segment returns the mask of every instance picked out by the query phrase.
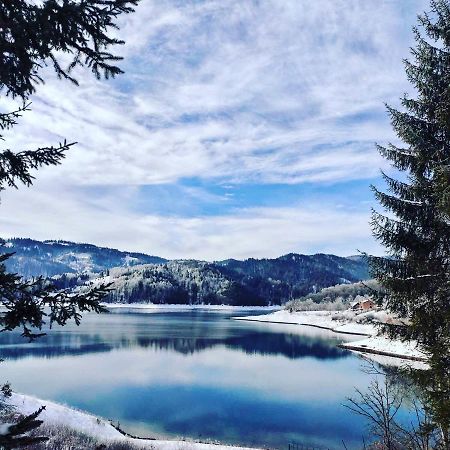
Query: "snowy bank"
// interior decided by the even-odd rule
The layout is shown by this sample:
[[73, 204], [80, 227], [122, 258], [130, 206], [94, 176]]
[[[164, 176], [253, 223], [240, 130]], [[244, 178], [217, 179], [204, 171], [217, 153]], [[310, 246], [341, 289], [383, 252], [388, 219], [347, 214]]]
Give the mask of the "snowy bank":
[[360, 335], [367, 336], [373, 336], [376, 332], [376, 327], [372, 324], [367, 324], [344, 321], [342, 312], [318, 311], [289, 312], [288, 310], [280, 310], [269, 314], [253, 316], [233, 317], [234, 320], [239, 320], [274, 323], [303, 325], [316, 327], [330, 330], [339, 333]]
[[244, 306], [222, 305], [202, 305], [174, 304], [163, 304], [141, 303], [123, 304], [125, 303], [102, 303], [102, 305], [108, 309], [129, 309], [150, 310], [163, 311], [161, 310], [180, 311], [202, 310], [217, 311], [237, 311], [235, 312], [244, 311], [270, 311], [279, 310], [281, 306]]
[[[382, 311], [374, 311], [357, 314], [351, 311], [312, 311], [290, 312], [287, 310], [281, 310], [269, 314], [253, 316], [235, 317], [232, 319], [237, 320], [287, 324], [293, 324], [316, 327], [326, 329], [338, 333], [367, 336], [367, 339], [340, 344], [339, 346], [346, 349], [362, 353], [376, 354], [393, 358], [423, 362], [427, 360], [426, 355], [419, 350], [414, 342], [403, 342], [396, 340], [391, 340], [386, 337], [377, 335], [378, 330], [374, 322], [369, 322], [369, 318], [372, 320], [384, 321], [388, 318], [386, 312]], [[397, 365], [388, 359], [384, 361], [390, 365]]]
[[11, 397], [3, 400], [4, 403], [13, 407], [20, 413], [24, 415], [28, 415], [34, 412], [45, 404], [46, 408], [39, 417], [45, 423], [50, 425], [65, 426], [87, 435], [95, 437], [100, 441], [126, 442], [144, 449], [167, 450], [244, 450], [244, 447], [238, 447], [209, 443], [203, 443], [186, 440], [177, 440], [143, 439], [126, 437], [107, 421], [90, 414], [86, 412], [75, 409], [53, 402], [39, 399], [29, 396], [21, 394], [13, 393]]
[[390, 356], [382, 355], [377, 353], [373, 353], [363, 352], [358, 349], [352, 351], [364, 360], [368, 361], [371, 363], [376, 363], [382, 366], [387, 366], [405, 369], [424, 370], [428, 370], [429, 366], [426, 362], [417, 360], [406, 359], [401, 357], [395, 356]]
[[396, 340], [392, 340], [383, 336], [373, 336], [359, 341], [341, 344], [340, 347], [364, 353], [372, 353], [380, 355], [417, 361], [421, 361], [425, 362], [427, 359], [425, 354], [418, 349], [415, 343], [411, 342], [403, 342]]

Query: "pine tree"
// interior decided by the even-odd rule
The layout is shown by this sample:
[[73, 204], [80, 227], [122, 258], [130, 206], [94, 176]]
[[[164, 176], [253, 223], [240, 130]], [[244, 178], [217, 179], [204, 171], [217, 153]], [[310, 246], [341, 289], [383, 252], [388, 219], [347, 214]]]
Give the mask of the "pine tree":
[[389, 215], [374, 211], [372, 217], [372, 231], [389, 252], [387, 257], [370, 257], [372, 273], [385, 289], [387, 294], [384, 298], [387, 308], [401, 319], [401, 325], [386, 326], [384, 330], [394, 337], [417, 340], [429, 357], [429, 371], [411, 371], [411, 375], [421, 388], [426, 402], [426, 408], [440, 432], [440, 448], [450, 449], [450, 164], [450, 0], [436, 0], [431, 2], [431, 13], [419, 16], [419, 27], [413, 29], [416, 45], [411, 51], [412, 59], [405, 61], [406, 75], [415, 89], [416, 97], [412, 98], [406, 95], [401, 98], [402, 111], [387, 106], [393, 128], [404, 145], [377, 146], [381, 154], [402, 174], [396, 179], [383, 173], [387, 188], [387, 193], [372, 187], [378, 201]]
[[436, 0], [431, 3], [432, 15], [424, 14], [418, 18], [424, 36], [418, 28], [414, 28], [416, 46], [412, 50], [412, 61], [405, 61], [406, 73], [417, 92], [417, 98], [413, 99], [405, 95], [401, 100], [404, 111], [387, 106], [394, 130], [405, 145], [400, 147], [391, 144], [386, 147], [378, 146], [381, 155], [390, 161], [394, 167], [404, 174], [404, 179], [395, 179], [383, 173], [388, 189], [387, 193], [372, 187], [378, 201], [391, 215], [386, 215], [373, 211], [372, 226], [374, 234], [388, 250], [389, 257], [381, 258], [371, 257], [370, 262], [373, 273], [388, 293], [386, 300], [388, 309], [396, 313], [405, 320], [402, 325], [388, 328], [392, 335], [416, 340], [427, 349], [432, 349], [437, 345], [448, 344], [450, 325], [450, 238], [449, 203], [444, 194], [449, 188], [448, 168], [450, 160], [450, 9], [449, 0]]

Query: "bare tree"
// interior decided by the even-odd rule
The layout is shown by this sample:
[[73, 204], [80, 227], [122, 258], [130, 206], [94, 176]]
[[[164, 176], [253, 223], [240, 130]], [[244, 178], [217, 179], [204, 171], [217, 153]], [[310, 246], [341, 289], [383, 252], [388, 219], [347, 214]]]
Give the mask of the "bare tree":
[[411, 429], [402, 428], [403, 436], [403, 440], [405, 443], [406, 448], [413, 450], [431, 450], [441, 448], [443, 448], [439, 439], [440, 435], [438, 429], [435, 425], [421, 402], [417, 400], [413, 400], [413, 405], [415, 416], [415, 422], [410, 422]]
[[394, 388], [388, 378], [384, 377], [383, 381], [376, 379], [372, 381], [366, 393], [356, 389], [358, 395], [358, 399], [348, 398], [348, 403], [343, 405], [357, 414], [368, 419], [371, 427], [371, 431], [373, 435], [379, 438], [384, 450], [398, 450], [403, 448], [398, 437], [401, 429], [395, 420], [395, 418], [402, 404], [402, 398], [398, 396]]

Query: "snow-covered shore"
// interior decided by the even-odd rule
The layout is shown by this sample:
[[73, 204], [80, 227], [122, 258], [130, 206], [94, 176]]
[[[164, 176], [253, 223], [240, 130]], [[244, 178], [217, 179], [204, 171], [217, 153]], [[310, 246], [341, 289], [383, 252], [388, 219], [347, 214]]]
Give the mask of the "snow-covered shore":
[[380, 319], [385, 318], [386, 313], [382, 311], [369, 313], [364, 313], [356, 315], [352, 312], [318, 311], [310, 311], [290, 312], [287, 310], [280, 310], [269, 314], [252, 316], [234, 317], [233, 320], [241, 320], [272, 323], [291, 324], [310, 326], [327, 329], [337, 333], [366, 336], [366, 338], [358, 341], [349, 342], [340, 344], [341, 347], [361, 353], [370, 354], [375, 354], [395, 358], [417, 361], [426, 361], [426, 355], [419, 350], [413, 342], [403, 342], [389, 339], [386, 337], [377, 335], [378, 329], [374, 323], [360, 323], [357, 321], [364, 321], [365, 315], [371, 314], [376, 316]]
[[359, 341], [340, 344], [341, 347], [364, 353], [371, 353], [386, 356], [416, 361], [426, 361], [426, 355], [419, 350], [414, 343], [388, 339], [387, 337], [381, 336], [373, 336]]
[[338, 333], [362, 335], [363, 336], [373, 336], [376, 332], [376, 327], [372, 324], [364, 324], [346, 321], [339, 318], [343, 313], [324, 311], [313, 311], [291, 312], [284, 309], [268, 314], [252, 316], [233, 317], [234, 320], [239, 320], [263, 322], [302, 325], [310, 326], [327, 329]]
[[205, 310], [216, 311], [233, 311], [237, 312], [242, 311], [268, 311], [279, 310], [281, 306], [244, 306], [222, 305], [198, 305], [176, 304], [163, 304], [141, 303], [123, 304], [125, 303], [103, 303], [102, 305], [109, 309], [128, 309], [151, 310], [161, 311], [165, 310], [176, 311]]
[[11, 397], [3, 400], [4, 403], [13, 407], [21, 414], [28, 415], [34, 412], [42, 406], [46, 407], [39, 417], [45, 423], [49, 425], [61, 426], [65, 426], [87, 435], [95, 437], [100, 441], [108, 442], [112, 441], [117, 442], [126, 442], [143, 449], [166, 450], [245, 450], [245, 447], [228, 446], [214, 443], [203, 443], [186, 440], [177, 440], [143, 439], [133, 438], [125, 436], [121, 433], [106, 420], [100, 418], [83, 411], [53, 402], [21, 394], [13, 393]]

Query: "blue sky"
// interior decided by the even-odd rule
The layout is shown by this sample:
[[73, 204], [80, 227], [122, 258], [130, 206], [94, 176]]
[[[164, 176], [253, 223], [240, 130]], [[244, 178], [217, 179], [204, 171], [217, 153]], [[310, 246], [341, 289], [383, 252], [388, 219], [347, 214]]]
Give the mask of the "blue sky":
[[[225, 258], [274, 257], [289, 252], [355, 254], [357, 249], [375, 253], [382, 251], [369, 232], [370, 209], [374, 204], [368, 185], [379, 184], [379, 169], [391, 170], [375, 151], [374, 143], [396, 142], [385, 111], [384, 102], [397, 106], [403, 92], [413, 93], [404, 75], [402, 59], [408, 56], [416, 15], [429, 8], [425, 0], [323, 0], [205, 1], [142, 0], [135, 13], [122, 19], [118, 34], [127, 44], [115, 50], [125, 58], [120, 65], [126, 73], [114, 80], [98, 81], [85, 71], [79, 73], [80, 88], [58, 79], [49, 70], [44, 73], [46, 84], [38, 87], [31, 109], [12, 132], [6, 135], [8, 148], [34, 148], [67, 139], [78, 143], [61, 167], [40, 170], [34, 187], [3, 193], [0, 224], [2, 236], [26, 236], [42, 239], [59, 238], [146, 252], [172, 258], [199, 258], [212, 260]], [[11, 99], [1, 99], [3, 109], [11, 108]]]

